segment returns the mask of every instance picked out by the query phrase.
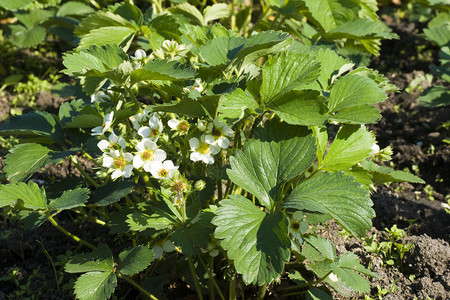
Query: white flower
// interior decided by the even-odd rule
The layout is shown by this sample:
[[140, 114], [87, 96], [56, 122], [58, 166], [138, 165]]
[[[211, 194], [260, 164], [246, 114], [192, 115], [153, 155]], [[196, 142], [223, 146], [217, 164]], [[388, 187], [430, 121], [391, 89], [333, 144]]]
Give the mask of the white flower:
[[201, 131], [206, 131], [208, 124], [208, 122], [204, 120], [198, 120], [197, 124], [197, 128]]
[[328, 277], [329, 277], [331, 281], [336, 282], [338, 281], [338, 279], [337, 275], [332, 272], [331, 272]]
[[143, 110], [143, 112], [134, 115], [129, 118], [132, 123], [134, 129], [137, 130], [142, 126], [142, 123], [146, 122], [149, 117], [150, 112], [147, 110]]
[[372, 148], [372, 153], [375, 154], [379, 152], [380, 152], [380, 148], [379, 145], [378, 145], [375, 143], [373, 143]]
[[97, 145], [103, 152], [105, 152], [110, 149], [116, 149], [119, 147], [124, 150], [126, 146], [126, 142], [124, 138], [120, 136], [119, 137], [113, 132], [112, 132], [109, 137], [107, 141], [106, 139], [100, 141]]
[[150, 59], [156, 59], [154, 58], [164, 59], [165, 57], [164, 51], [160, 48], [156, 49], [158, 50], [153, 51], [151, 55], [150, 54]]
[[91, 102], [93, 103], [102, 102], [106, 101], [110, 99], [109, 95], [105, 94], [103, 91], [98, 91], [98, 92], [92, 95], [91, 98]]
[[151, 166], [150, 172], [154, 178], [161, 179], [168, 179], [173, 177], [174, 171], [178, 169], [178, 166], [174, 166], [173, 162], [171, 160], [167, 160], [163, 162], [159, 161], [154, 161]]
[[168, 125], [171, 129], [172, 130], [176, 130], [180, 135], [184, 135], [185, 134], [189, 131], [190, 125], [190, 124], [185, 120], [172, 119], [168, 121]]
[[126, 178], [129, 178], [133, 169], [132, 160], [133, 162], [133, 155], [129, 153], [123, 153], [119, 150], [115, 150], [108, 153], [103, 153], [103, 167], [110, 168], [110, 171], [113, 171], [111, 177], [113, 180], [117, 178], [122, 176]]
[[157, 242], [152, 248], [154, 254], [154, 258], [157, 259], [159, 259], [165, 251], [167, 253], [174, 251], [176, 249], [174, 244], [169, 240], [165, 240], [167, 241]]
[[217, 145], [223, 149], [227, 149], [230, 144], [228, 137], [233, 137], [234, 133], [231, 127], [220, 121], [219, 121], [218, 118], [214, 119], [213, 124], [210, 123], [208, 126], [207, 132], [210, 133], [205, 136], [205, 142], [211, 145]]
[[158, 138], [161, 134], [163, 129], [163, 125], [161, 121], [155, 113], [149, 120], [149, 126], [145, 126], [141, 127], [138, 129], [138, 133], [141, 137], [145, 138], [149, 138], [154, 141], [157, 141]]
[[183, 87], [183, 92], [187, 94], [190, 93], [191, 90], [195, 90], [199, 92], [200, 93], [202, 93], [204, 89], [201, 79], [196, 79], [194, 84], [192, 86], [188, 86], [184, 88]]
[[145, 139], [141, 141], [135, 146], [138, 151], [138, 153], [134, 156], [133, 161], [133, 165], [136, 169], [143, 167], [146, 172], [151, 172], [151, 165], [156, 161], [161, 162], [165, 160], [166, 156], [166, 152], [162, 149], [158, 149], [158, 147], [155, 142]]
[[144, 59], [147, 55], [145, 51], [141, 49], [139, 49], [135, 51], [134, 56], [130, 57], [134, 60], [140, 60]]
[[190, 159], [195, 162], [196, 161], [202, 161], [207, 164], [212, 164], [214, 163], [214, 159], [212, 155], [215, 155], [219, 153], [221, 149], [219, 146], [210, 144], [205, 141], [205, 135], [202, 135], [200, 141], [196, 138], [191, 138], [189, 141], [190, 146], [191, 150]]
[[114, 112], [112, 112], [110, 113], [105, 115], [104, 117], [103, 124], [100, 126], [96, 127], [92, 129], [92, 135], [102, 135], [111, 128], [112, 122], [113, 124]]

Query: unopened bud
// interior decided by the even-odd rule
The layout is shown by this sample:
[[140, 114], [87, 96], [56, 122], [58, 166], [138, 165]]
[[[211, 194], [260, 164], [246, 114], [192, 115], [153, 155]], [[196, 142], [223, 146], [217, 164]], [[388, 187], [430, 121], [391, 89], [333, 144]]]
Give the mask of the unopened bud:
[[198, 180], [195, 184], [195, 188], [197, 191], [201, 191], [202, 190], [206, 187], [206, 182], [203, 180]]

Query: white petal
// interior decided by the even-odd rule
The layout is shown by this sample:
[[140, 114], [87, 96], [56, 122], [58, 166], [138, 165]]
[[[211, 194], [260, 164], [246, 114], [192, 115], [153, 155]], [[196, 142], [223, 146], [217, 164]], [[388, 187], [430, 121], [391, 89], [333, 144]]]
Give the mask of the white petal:
[[117, 178], [122, 176], [123, 174], [123, 172], [121, 170], [117, 169], [111, 174], [111, 177], [113, 180]]
[[110, 168], [114, 163], [114, 159], [112, 157], [108, 156], [104, 155], [106, 156], [103, 156], [103, 162], [102, 166], [106, 168]]
[[116, 134], [113, 132], [112, 132], [109, 137], [109, 139], [111, 142], [112, 143], [116, 143], [118, 142], [118, 138]]
[[130, 162], [133, 161], [134, 156], [130, 153], [123, 153], [123, 157], [126, 161]]
[[99, 149], [103, 151], [104, 153], [105, 149], [109, 148], [110, 143], [106, 140], [101, 140], [97, 145]]
[[166, 169], [170, 170], [179, 168], [177, 166], [176, 168], [171, 160], [165, 160], [163, 163], [163, 167]]
[[133, 166], [137, 169], [141, 168], [144, 163], [144, 162], [141, 157], [140, 155], [136, 155], [135, 157], [134, 155], [133, 162]]
[[161, 161], [161, 162], [165, 160], [167, 156], [167, 155], [165, 151], [161, 149], [157, 149], [154, 153], [153, 156], [153, 160], [157, 161]]
[[175, 246], [170, 240], [166, 240], [162, 247], [165, 253], [166, 252], [171, 252], [175, 250]]
[[223, 129], [222, 128], [224, 135], [225, 135], [229, 137], [232, 137], [234, 134], [234, 132], [230, 126], [226, 125], [225, 125]]
[[151, 130], [149, 127], [145, 126], [144, 126], [140, 128], [139, 127], [138, 134], [141, 136], [145, 138], [150, 136]]
[[126, 165], [123, 170], [123, 175], [125, 178], [129, 178], [130, 177], [132, 173], [133, 167], [132, 165]]
[[147, 56], [145, 51], [141, 49], [137, 49], [139, 50], [136, 50], [134, 55], [136, 60], [140, 60], [146, 57]]
[[230, 143], [229, 139], [225, 137], [221, 136], [223, 137], [220, 137], [217, 141], [217, 145], [221, 147], [223, 149], [225, 149], [229, 147]]
[[152, 150], [154, 150], [158, 148], [157, 144], [154, 141], [150, 140], [146, 139], [148, 140], [143, 140], [143, 142], [145, 149]]
[[202, 160], [203, 155], [197, 152], [192, 152], [190, 155], [190, 160], [195, 161], [193, 162], [198, 161]]
[[215, 145], [216, 143], [216, 141], [212, 135], [208, 134], [204, 136], [204, 140], [207, 144], [211, 145]]
[[214, 145], [210, 147], [210, 152], [213, 156], [214, 155], [218, 154], [221, 150], [221, 149], [218, 145]]
[[180, 122], [180, 121], [176, 119], [172, 119], [168, 121], [168, 126], [172, 129], [176, 129], [178, 125]]
[[153, 163], [155, 162], [153, 161], [146, 161], [143, 165], [144, 170], [147, 172], [151, 172]]
[[160, 246], [156, 245], [152, 247], [152, 248], [154, 255], [154, 259], [158, 259], [162, 256], [163, 252], [163, 248]]
[[222, 122], [217, 118], [215, 118], [213, 122], [215, 126], [219, 128], [223, 128], [225, 125], [226, 124]]
[[123, 137], [119, 137], [118, 144], [122, 147], [120, 148], [125, 149], [126, 147], [126, 141]]
[[102, 131], [103, 127], [101, 126], [99, 126], [94, 128], [93, 127], [91, 135], [102, 135], [103, 133]]
[[205, 154], [207, 155], [203, 155], [202, 161], [206, 164], [213, 164], [214, 162], [214, 158], [209, 154]]
[[199, 140], [196, 138], [191, 138], [189, 141], [189, 143], [191, 150], [194, 150], [198, 148], [199, 146]]

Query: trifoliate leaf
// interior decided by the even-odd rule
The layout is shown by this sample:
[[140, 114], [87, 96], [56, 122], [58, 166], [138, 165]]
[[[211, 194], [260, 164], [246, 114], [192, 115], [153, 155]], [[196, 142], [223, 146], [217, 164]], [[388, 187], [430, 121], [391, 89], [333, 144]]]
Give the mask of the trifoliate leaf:
[[375, 139], [373, 133], [369, 132], [365, 126], [353, 125], [345, 125], [340, 128], [337, 134], [322, 162], [322, 166], [328, 169], [335, 170], [346, 170], [353, 165], [367, 158], [373, 151], [372, 147], [375, 142]]
[[348, 107], [366, 104], [374, 104], [386, 99], [386, 96], [384, 92], [372, 79], [357, 75], [348, 75], [338, 79], [331, 90], [328, 105], [330, 112], [335, 112]]
[[289, 248], [290, 242], [288, 235], [288, 220], [282, 212], [275, 213], [269, 215], [262, 211], [249, 200], [239, 195], [234, 195], [227, 199], [220, 201], [220, 206], [216, 212], [216, 217], [213, 218], [212, 223], [217, 226], [215, 233], [215, 237], [222, 240], [221, 245], [227, 252], [228, 258], [234, 261], [234, 265], [237, 272], [243, 276], [244, 283], [262, 285], [270, 282], [279, 277], [284, 268], [284, 263], [289, 260], [290, 254]]
[[338, 263], [335, 263], [331, 265], [333, 272], [337, 277], [344, 285], [354, 291], [361, 293], [366, 293], [370, 291], [370, 286], [369, 282], [355, 271], [360, 265], [359, 261], [355, 255], [347, 252], [341, 258]]
[[39, 187], [35, 182], [29, 181], [28, 184], [21, 182], [14, 184], [8, 184], [0, 185], [0, 207], [9, 206], [15, 206], [19, 199], [24, 208], [33, 210], [46, 209], [47, 207], [47, 200], [45, 195], [45, 191]]
[[246, 142], [243, 151], [237, 151], [235, 155], [230, 158], [231, 165], [231, 169], [227, 170], [227, 174], [234, 183], [256, 196], [262, 205], [270, 209], [273, 205], [277, 198], [279, 190], [283, 183], [305, 171], [311, 165], [315, 158], [316, 151], [315, 140], [311, 133], [304, 127], [296, 126], [292, 126], [274, 121], [272, 122], [266, 122], [264, 129], [260, 129], [259, 132], [255, 132], [255, 138]]
[[171, 81], [182, 80], [188, 80], [193, 78], [196, 74], [194, 70], [190, 68], [186, 67], [178, 62], [174, 61], [158, 60], [154, 60], [148, 62], [141, 68], [134, 70], [131, 74], [131, 85], [141, 81], [154, 80], [167, 80]]
[[305, 86], [317, 79], [320, 73], [320, 63], [314, 60], [312, 55], [308, 55], [303, 53], [296, 53], [284, 52], [274, 58], [274, 56], [270, 57], [263, 67], [262, 70], [262, 84], [260, 90], [262, 103], [267, 104], [277, 96], [301, 86]]
[[88, 200], [89, 196], [89, 190], [85, 188], [77, 188], [77, 189], [65, 191], [59, 198], [53, 200], [49, 202], [48, 208], [52, 210], [60, 210], [69, 209], [82, 206], [86, 206], [83, 204]]
[[21, 25], [12, 25], [8, 26], [10, 30], [9, 39], [14, 45], [20, 48], [29, 48], [35, 46], [44, 41], [46, 34], [46, 29], [42, 26], [37, 25], [29, 29]]
[[302, 182], [295, 188], [282, 205], [282, 207], [300, 210], [307, 210], [316, 211], [329, 214], [333, 218], [345, 229], [354, 235], [364, 235], [366, 230], [371, 229], [371, 218], [376, 217], [372, 207], [373, 204], [367, 191], [362, 188], [359, 183], [354, 182], [352, 177], [344, 175], [341, 173], [318, 173], [318, 174]]
[[31, 138], [41, 138], [41, 143], [52, 143], [56, 142], [59, 144], [64, 144], [64, 134], [60, 124], [56, 120], [50, 113], [43, 111], [35, 111], [18, 116], [14, 116], [4, 123], [0, 129], [0, 135], [3, 136], [7, 135], [24, 136]]
[[132, 181], [124, 180], [119, 181], [109, 182], [107, 184], [96, 189], [94, 193], [92, 201], [97, 206], [105, 206], [117, 202], [121, 199], [127, 195], [131, 193], [133, 185]]
[[94, 271], [99, 271], [112, 272], [114, 268], [114, 260], [110, 249], [105, 245], [101, 245], [90, 253], [86, 253], [76, 255], [71, 258], [65, 265], [65, 271], [69, 273], [78, 273]]
[[108, 299], [114, 291], [117, 285], [117, 278], [114, 272], [89, 272], [82, 275], [76, 280], [74, 287], [74, 292], [77, 299], [84, 300], [101, 300]]
[[195, 223], [185, 228], [181, 227], [176, 228], [173, 233], [171, 239], [176, 246], [180, 247], [183, 254], [189, 256], [193, 256], [200, 253], [200, 248], [206, 248], [208, 243], [210, 240], [211, 228], [205, 227], [198, 223]]
[[141, 245], [122, 251], [119, 255], [118, 269], [121, 274], [128, 275], [133, 275], [138, 273], [146, 269], [151, 263], [153, 261], [154, 255], [153, 251], [146, 246]]
[[311, 90], [303, 90], [299, 91], [294, 90], [285, 93], [277, 97], [266, 106], [278, 114], [278, 116], [289, 124], [296, 125], [324, 125], [328, 118], [327, 108], [322, 98], [319, 91]]

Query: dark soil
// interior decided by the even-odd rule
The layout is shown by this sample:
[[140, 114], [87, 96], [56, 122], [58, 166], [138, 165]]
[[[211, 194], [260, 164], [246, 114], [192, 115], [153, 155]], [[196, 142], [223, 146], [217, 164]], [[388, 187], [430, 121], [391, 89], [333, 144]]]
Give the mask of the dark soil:
[[[450, 299], [450, 245], [450, 218], [444, 207], [450, 195], [450, 146], [443, 141], [450, 134], [440, 125], [450, 117], [450, 107], [431, 109], [420, 107], [418, 101], [419, 93], [409, 94], [404, 91], [410, 82], [420, 74], [430, 73], [430, 64], [437, 64], [435, 48], [426, 59], [418, 59], [417, 46], [423, 43], [419, 35], [420, 25], [383, 16], [386, 23], [400, 36], [400, 40], [384, 41], [381, 50], [381, 56], [372, 60], [370, 67], [379, 70], [401, 89], [401, 93], [391, 94], [387, 100], [379, 105], [383, 118], [380, 123], [372, 126], [381, 147], [391, 146], [394, 152], [393, 158], [394, 168], [401, 170], [406, 169], [425, 180], [426, 184], [412, 184], [404, 183], [378, 187], [372, 198], [377, 217], [373, 221], [373, 227], [368, 235], [376, 234], [378, 243], [388, 239], [385, 229], [395, 224], [406, 231], [407, 235], [400, 240], [404, 244], [413, 243], [413, 247], [405, 256], [402, 269], [388, 265], [379, 257], [365, 250], [363, 241], [352, 238], [345, 239], [339, 234], [340, 226], [331, 221], [321, 234], [336, 243], [338, 254], [351, 251], [360, 257], [363, 264], [379, 274], [380, 278], [371, 278], [372, 295], [377, 295], [377, 286], [390, 290], [382, 299]], [[16, 295], [13, 299], [34, 295], [38, 299], [72, 299], [71, 292], [74, 276], [63, 272], [66, 251], [77, 253], [88, 250], [71, 241], [47, 222], [33, 231], [26, 231], [16, 224], [12, 224], [6, 219], [0, 221], [0, 300], [5, 299], [21, 289], [24, 296]], [[99, 236], [108, 235], [107, 230], [92, 223], [80, 223], [76, 213], [65, 213], [57, 216], [68, 230], [93, 243], [100, 241]], [[65, 178], [69, 175], [79, 176], [78, 170], [69, 162], [51, 166], [39, 173], [46, 178]], [[43, 92], [38, 95], [36, 104], [39, 109], [55, 112], [64, 99]], [[0, 121], [9, 114], [11, 95], [6, 92], [0, 99]], [[120, 285], [126, 290], [117, 290], [126, 299], [137, 299], [136, 292], [128, 289], [126, 284]], [[167, 295], [175, 295], [172, 299], [180, 298], [177, 287], [173, 285]], [[186, 297], [189, 291], [184, 284], [179, 289]], [[338, 295], [334, 295], [334, 299], [345, 299]], [[93, 165], [86, 165], [88, 171]]]

